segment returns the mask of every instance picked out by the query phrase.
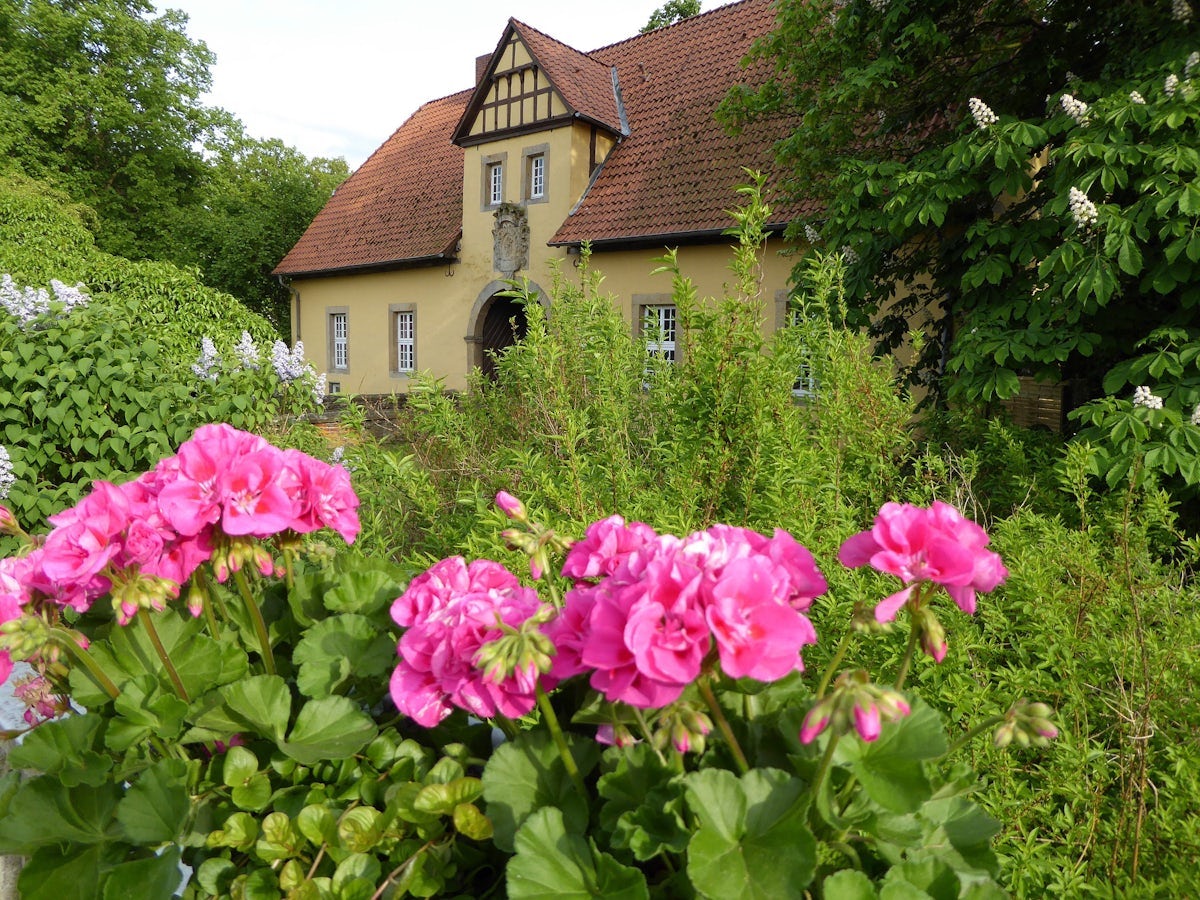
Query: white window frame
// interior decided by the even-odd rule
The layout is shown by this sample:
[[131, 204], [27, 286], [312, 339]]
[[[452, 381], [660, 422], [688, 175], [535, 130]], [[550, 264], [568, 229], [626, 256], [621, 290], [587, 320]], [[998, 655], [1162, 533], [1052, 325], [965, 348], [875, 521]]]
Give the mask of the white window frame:
[[416, 371], [416, 310], [414, 304], [391, 304], [389, 308], [389, 330], [391, 342], [391, 373], [396, 376], [410, 376]]
[[542, 199], [545, 195], [545, 166], [546, 160], [544, 154], [537, 154], [529, 157], [530, 172], [529, 177], [529, 199]]
[[[796, 399], [805, 400], [812, 400], [816, 398], [818, 393], [819, 383], [812, 365], [810, 351], [805, 347], [802, 352], [802, 359], [798, 367], [796, 380], [793, 385], [791, 392]], [[803, 310], [790, 305], [787, 311], [787, 327], [801, 327], [806, 324]]]
[[344, 372], [349, 369], [348, 338], [348, 307], [333, 307], [327, 309], [328, 333], [328, 368], [332, 371]]
[[647, 353], [651, 356], [658, 356], [673, 364], [677, 361], [677, 339], [678, 317], [677, 307], [673, 304], [662, 303], [641, 305], [641, 334], [651, 336], [646, 340]]
[[488, 164], [486, 169], [487, 179], [487, 188], [488, 205], [495, 206], [503, 202], [503, 176], [504, 164], [501, 160]]

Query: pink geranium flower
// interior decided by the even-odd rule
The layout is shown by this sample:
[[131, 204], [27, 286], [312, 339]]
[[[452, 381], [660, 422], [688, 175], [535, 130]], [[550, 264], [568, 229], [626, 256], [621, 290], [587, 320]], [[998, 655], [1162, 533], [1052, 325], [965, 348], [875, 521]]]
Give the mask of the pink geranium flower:
[[436, 725], [457, 706], [481, 718], [492, 718], [499, 714], [516, 718], [530, 711], [535, 703], [537, 676], [526, 667], [499, 681], [490, 680], [476, 662], [481, 649], [504, 634], [497, 622], [516, 629], [542, 606], [534, 590], [521, 586], [514, 576], [497, 563], [481, 560], [467, 566], [460, 556], [441, 561], [413, 582], [392, 607], [393, 620], [407, 628], [398, 645], [400, 660], [390, 681], [391, 695], [398, 709], [424, 726]]
[[576, 542], [569, 551], [563, 565], [562, 575], [576, 580], [597, 579], [613, 574], [629, 555], [654, 541], [658, 536], [650, 526], [637, 522], [627, 524], [621, 516], [614, 515], [589, 525], [582, 540]]
[[890, 621], [910, 598], [915, 584], [927, 581], [945, 586], [952, 599], [966, 612], [974, 613], [976, 591], [990, 591], [1002, 582], [1008, 574], [998, 555], [985, 549], [989, 539], [981, 527], [966, 519], [949, 505], [936, 500], [929, 510], [908, 504], [887, 503], [881, 509], [872, 528], [851, 537], [840, 547], [839, 560], [848, 567], [867, 565], [900, 578], [906, 587], [884, 599], [875, 607], [877, 621]]

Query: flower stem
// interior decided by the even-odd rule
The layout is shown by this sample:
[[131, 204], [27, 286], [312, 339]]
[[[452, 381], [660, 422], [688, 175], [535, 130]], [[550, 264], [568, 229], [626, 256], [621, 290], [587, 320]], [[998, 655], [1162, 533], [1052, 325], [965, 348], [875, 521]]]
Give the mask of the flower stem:
[[248, 581], [243, 571], [239, 570], [234, 572], [234, 577], [241, 595], [245, 603], [256, 630], [260, 645], [260, 650], [267, 673], [272, 675], [276, 674], [276, 668], [267, 627], [260, 610], [252, 595]]
[[702, 677], [697, 683], [701, 695], [713, 714], [714, 720], [729, 746], [741, 773], [746, 774], [750, 769], [747, 759], [726, 718], [707, 678]]
[[90, 675], [112, 700], [116, 700], [120, 695], [120, 691], [99, 665], [95, 661], [88, 652], [77, 644], [70, 634], [60, 629], [54, 629], [51, 633], [52, 638], [88, 669]]
[[[821, 789], [831, 767], [832, 759], [837, 745], [840, 739], [840, 735], [835, 733], [831, 733], [825, 752], [823, 755], [817, 774], [813, 781], [812, 794], [814, 798], [818, 797]], [[814, 809], [817, 807], [814, 801]]]
[[948, 757], [967, 744], [980, 734], [1004, 722], [1006, 717], [1002, 715], [994, 715], [984, 720], [975, 726], [948, 747], [942, 758]]
[[191, 702], [185, 687], [162, 642], [148, 610], [139, 607], [137, 614], [139, 620], [142, 624], [167, 672], [179, 697], [187, 704]]
[[646, 742], [656, 753], [661, 763], [666, 765], [667, 761], [661, 750], [655, 745], [647, 722], [643, 712], [640, 708], [631, 706], [631, 709], [637, 722], [643, 738]]
[[580, 796], [586, 800], [588, 799], [587, 791], [575, 761], [568, 747], [556, 714], [540, 683], [536, 687], [536, 699], [567, 772]]
[[837, 668], [841, 663], [849, 646], [852, 631], [847, 630], [843, 635], [834, 655], [824, 671], [816, 692], [816, 699], [820, 700], [824, 695]]
[[[894, 686], [895, 691], [900, 691], [907, 677], [915, 652], [920, 635], [915, 618], [910, 612], [910, 631], [907, 646], [899, 668]], [[915, 598], [911, 601], [913, 610], [920, 607], [923, 592], [919, 586]]]

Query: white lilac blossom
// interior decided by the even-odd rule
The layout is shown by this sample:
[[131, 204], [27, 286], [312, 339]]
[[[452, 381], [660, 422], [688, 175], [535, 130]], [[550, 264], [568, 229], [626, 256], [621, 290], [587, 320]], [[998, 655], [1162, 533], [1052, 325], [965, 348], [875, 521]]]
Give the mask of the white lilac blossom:
[[1076, 98], [1070, 94], [1063, 94], [1060, 99], [1060, 103], [1064, 111], [1078, 124], [1085, 124], [1089, 107], [1087, 103]]
[[19, 320], [22, 325], [27, 325], [36, 318], [50, 313], [52, 300], [61, 305], [60, 315], [68, 315], [77, 308], [86, 306], [90, 298], [84, 291], [84, 286], [81, 282], [72, 287], [54, 278], [50, 283], [53, 296], [44, 289], [28, 286], [21, 288], [16, 284], [10, 274], [0, 275], [0, 305], [11, 315]]
[[1163, 408], [1163, 401], [1161, 397], [1154, 395], [1148, 386], [1140, 386], [1135, 389], [1132, 403], [1136, 407], [1142, 407], [1153, 410]]
[[841, 248], [841, 255], [844, 261], [847, 266], [852, 266], [858, 263], [860, 259], [858, 255], [850, 245], [843, 245]]
[[1172, 18], [1180, 22], [1187, 23], [1192, 19], [1193, 13], [1191, 6], [1186, 0], [1172, 0]]
[[804, 224], [804, 230], [806, 239], [810, 245], [814, 245], [820, 243], [821, 239], [820, 235], [815, 228], [809, 224]]
[[10, 490], [15, 483], [16, 479], [11, 459], [6, 446], [0, 445], [0, 500], [7, 498]]
[[312, 394], [315, 403], [319, 405], [323, 404], [326, 397], [327, 389], [327, 375], [323, 373], [314, 379]]
[[333, 450], [329, 461], [331, 465], [340, 466], [350, 473], [353, 473], [357, 467], [350, 463], [345, 457], [345, 450], [344, 446], [338, 446]]
[[1178, 89], [1179, 83], [1178, 77], [1173, 73], [1167, 76], [1164, 82], [1164, 92], [1169, 96], [1173, 97]]
[[204, 336], [201, 342], [201, 352], [196, 362], [192, 364], [191, 369], [196, 376], [203, 380], [215, 383], [218, 378], [220, 359], [213, 342], [210, 337]]
[[1146, 102], [1144, 98], [1136, 89], [1129, 94], [1129, 99], [1133, 104], [1140, 105], [1145, 105]]
[[979, 98], [971, 97], [968, 102], [969, 109], [977, 128], [981, 130], [985, 130], [991, 125], [998, 121], [998, 116]]
[[248, 331], [243, 331], [240, 339], [233, 349], [241, 368], [258, 371], [261, 358], [260, 352]]
[[1098, 221], [1098, 211], [1094, 203], [1089, 200], [1086, 194], [1075, 187], [1071, 187], [1069, 193], [1069, 209], [1076, 226], [1083, 230], [1091, 228]]
[[303, 341], [297, 341], [294, 348], [290, 351], [285, 343], [281, 340], [276, 340], [272, 347], [271, 356], [271, 362], [277, 376], [281, 382], [288, 383], [295, 381], [312, 372], [312, 367], [305, 362]]

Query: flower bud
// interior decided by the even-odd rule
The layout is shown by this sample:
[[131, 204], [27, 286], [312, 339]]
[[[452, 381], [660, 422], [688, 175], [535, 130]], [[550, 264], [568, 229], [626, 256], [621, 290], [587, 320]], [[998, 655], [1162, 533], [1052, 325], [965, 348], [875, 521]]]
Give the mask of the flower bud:
[[23, 532], [13, 514], [6, 506], [0, 503], [0, 534], [9, 535], [21, 535]]
[[598, 726], [596, 738], [599, 743], [622, 748], [628, 747], [639, 742], [624, 723], [615, 723]]
[[937, 663], [941, 663], [945, 657], [947, 650], [946, 634], [944, 629], [932, 608], [925, 606], [914, 611], [913, 622], [913, 627], [918, 629], [920, 643], [923, 651]]
[[496, 494], [495, 501], [496, 505], [511, 519], [518, 521], [525, 521], [527, 517], [526, 510], [522, 502], [507, 492], [502, 490]]

